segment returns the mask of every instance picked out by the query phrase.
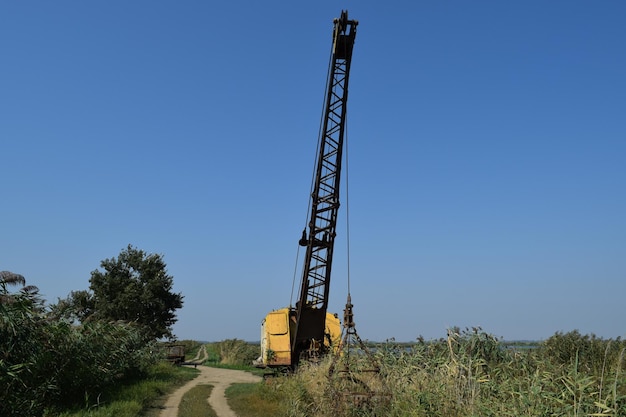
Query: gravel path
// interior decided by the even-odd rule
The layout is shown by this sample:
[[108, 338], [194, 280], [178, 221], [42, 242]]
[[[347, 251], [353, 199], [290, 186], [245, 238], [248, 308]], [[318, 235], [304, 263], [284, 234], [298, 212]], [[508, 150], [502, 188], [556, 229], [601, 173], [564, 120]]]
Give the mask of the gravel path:
[[193, 380], [181, 387], [169, 396], [159, 417], [177, 417], [178, 409], [181, 399], [185, 392], [197, 385], [202, 384], [212, 385], [213, 389], [208, 401], [216, 413], [218, 417], [237, 417], [235, 413], [229, 408], [225, 395], [225, 391], [228, 386], [234, 383], [242, 383], [259, 382], [262, 378], [243, 371], [215, 368], [199, 365], [196, 367], [200, 370], [200, 374]]

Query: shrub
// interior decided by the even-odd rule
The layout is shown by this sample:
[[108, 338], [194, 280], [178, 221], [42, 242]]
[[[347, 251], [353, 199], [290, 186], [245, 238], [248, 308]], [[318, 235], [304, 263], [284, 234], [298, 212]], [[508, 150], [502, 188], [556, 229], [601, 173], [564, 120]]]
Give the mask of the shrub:
[[230, 339], [211, 344], [212, 345], [208, 351], [211, 360], [211, 351], [218, 355], [220, 363], [226, 365], [249, 366], [252, 364], [253, 360], [257, 358], [259, 354], [259, 346], [237, 339]]
[[618, 359], [621, 350], [626, 348], [626, 342], [618, 338], [614, 340], [600, 338], [593, 334], [589, 335], [583, 335], [577, 330], [566, 333], [558, 332], [540, 344], [538, 351], [540, 355], [555, 364], [567, 366], [577, 361], [580, 368], [595, 374], [600, 374], [607, 365], [615, 364]]
[[123, 323], [89, 322], [79, 326], [48, 317], [35, 287], [25, 287], [17, 293], [9, 293], [8, 284], [24, 284], [23, 278], [9, 281], [5, 272], [0, 277], [0, 377], [0, 415], [40, 415], [47, 409], [83, 401], [86, 396], [95, 396], [104, 388], [126, 378], [141, 375], [156, 359], [150, 345], [146, 345], [139, 331], [134, 326]]

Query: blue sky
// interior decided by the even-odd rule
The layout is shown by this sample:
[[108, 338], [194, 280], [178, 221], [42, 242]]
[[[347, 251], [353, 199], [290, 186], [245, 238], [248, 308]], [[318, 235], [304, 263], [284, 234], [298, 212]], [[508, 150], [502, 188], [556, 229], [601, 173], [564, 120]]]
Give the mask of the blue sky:
[[[569, 1], [382, 2], [378, 1], [309, 2], [109, 1], [4, 2], [0, 7], [0, 176], [0, 269], [23, 274], [50, 302], [89, 285], [90, 272], [131, 244], [150, 253], [161, 253], [185, 302], [173, 331], [181, 338], [259, 340], [261, 318], [269, 311], [289, 304], [298, 240], [304, 226], [331, 40], [332, 21], [343, 9], [360, 22], [353, 57], [348, 118], [350, 235], [350, 283], [357, 328], [363, 339], [407, 341], [444, 336], [447, 326], [477, 326], [506, 339], [540, 339], [574, 329], [604, 337], [626, 336], [626, 290], [626, 25], [626, 3]], [[341, 313], [347, 295], [346, 212], [341, 212], [331, 291], [331, 310]]]

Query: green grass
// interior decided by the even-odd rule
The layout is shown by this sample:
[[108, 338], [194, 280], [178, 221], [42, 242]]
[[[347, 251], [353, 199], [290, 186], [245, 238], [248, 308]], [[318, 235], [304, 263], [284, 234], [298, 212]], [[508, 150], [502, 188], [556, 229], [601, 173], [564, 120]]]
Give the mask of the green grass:
[[281, 394], [272, 385], [264, 382], [260, 383], [242, 383], [234, 384], [227, 388], [226, 395], [229, 405], [238, 417], [272, 417], [281, 415], [285, 415], [281, 407], [281, 403], [278, 397]]
[[213, 388], [211, 385], [197, 385], [184, 394], [179, 407], [178, 417], [218, 417], [210, 406], [207, 401]]
[[225, 369], [238, 370], [245, 371], [258, 376], [262, 376], [268, 372], [263, 369], [252, 366], [246, 365], [227, 364], [217, 363], [211, 363], [205, 362], [204, 365], [209, 367]]
[[72, 417], [155, 417], [159, 415], [161, 406], [164, 402], [166, 395], [177, 387], [196, 377], [199, 371], [195, 369], [182, 367], [175, 367], [167, 363], [161, 363], [151, 368], [147, 376], [138, 380], [124, 382], [104, 392], [94, 398], [86, 397], [82, 408], [60, 412], [49, 412], [45, 416]]

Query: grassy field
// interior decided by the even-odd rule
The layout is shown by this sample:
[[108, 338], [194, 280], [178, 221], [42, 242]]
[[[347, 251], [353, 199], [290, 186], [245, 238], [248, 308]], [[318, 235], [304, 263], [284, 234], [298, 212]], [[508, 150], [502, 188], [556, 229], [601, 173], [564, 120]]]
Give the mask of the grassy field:
[[[329, 374], [332, 358], [328, 357], [318, 365], [302, 364], [296, 374], [274, 377], [257, 384], [235, 384], [227, 389], [226, 394], [231, 407], [239, 417], [339, 417], [374, 416], [397, 417], [423, 416], [436, 417], [480, 417], [626, 416], [626, 342], [620, 339], [604, 339], [576, 332], [558, 333], [544, 342], [516, 346], [501, 341], [480, 329], [453, 329], [442, 339], [398, 344], [392, 341], [380, 344], [370, 344], [374, 360], [381, 370], [377, 377], [355, 373], [356, 379], [338, 379], [337, 373]], [[99, 398], [86, 398], [84, 407], [60, 416], [65, 417], [91, 416], [158, 417], [158, 401], [165, 393], [195, 376], [194, 369], [158, 365], [151, 370], [149, 377], [103, 393]], [[251, 370], [245, 364], [253, 349], [240, 341], [225, 341], [210, 345], [211, 363], [219, 363], [222, 355], [229, 358], [225, 367]], [[188, 393], [181, 408], [181, 417], [213, 415], [206, 402], [212, 386], [201, 385]], [[348, 401], [344, 395], [347, 391], [370, 394], [370, 401]], [[353, 355], [353, 363], [366, 362], [366, 355]], [[234, 352], [228, 353], [228, 347], [235, 347]]]

